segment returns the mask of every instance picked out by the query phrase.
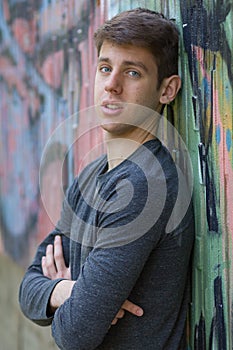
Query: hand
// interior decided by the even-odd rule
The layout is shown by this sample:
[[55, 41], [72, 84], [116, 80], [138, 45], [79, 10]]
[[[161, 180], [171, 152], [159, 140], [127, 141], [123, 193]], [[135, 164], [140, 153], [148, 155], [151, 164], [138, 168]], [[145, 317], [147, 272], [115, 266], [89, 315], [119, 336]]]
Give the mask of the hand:
[[128, 300], [126, 300], [122, 305], [120, 309], [115, 317], [112, 322], [111, 325], [115, 325], [118, 321], [120, 319], [124, 317], [125, 313], [125, 311], [127, 311], [136, 316], [142, 316], [144, 312], [143, 313], [143, 309]]
[[53, 280], [58, 278], [62, 278], [66, 279], [71, 280], [71, 278], [70, 267], [66, 267], [63, 254], [63, 250], [61, 236], [57, 235], [54, 240], [54, 245], [50, 244], [47, 247], [46, 251], [46, 255], [42, 257], [42, 269], [44, 276], [45, 276]]
[[54, 245], [51, 244], [47, 246], [46, 255], [42, 257], [42, 263], [41, 261], [42, 267], [43, 275], [53, 280], [59, 278], [63, 278], [65, 279], [57, 283], [51, 294], [50, 299], [50, 305], [49, 309], [51, 314], [53, 314], [59, 306], [63, 304], [65, 300], [69, 298], [75, 281], [71, 281], [71, 277], [70, 268], [66, 267], [63, 254], [63, 250], [61, 236], [57, 235], [54, 240]]

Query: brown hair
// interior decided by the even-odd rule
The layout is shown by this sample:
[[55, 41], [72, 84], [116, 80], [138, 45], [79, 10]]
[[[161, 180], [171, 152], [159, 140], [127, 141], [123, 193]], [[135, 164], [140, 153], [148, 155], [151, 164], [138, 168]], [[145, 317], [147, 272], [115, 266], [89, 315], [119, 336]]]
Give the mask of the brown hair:
[[178, 73], [178, 52], [179, 32], [175, 24], [170, 20], [166, 18], [163, 14], [143, 8], [136, 8], [136, 9], [125, 11], [108, 20], [95, 32], [94, 37], [96, 47], [99, 56], [102, 45], [105, 40], [121, 45], [122, 44], [130, 44], [141, 47], [145, 47], [154, 55], [156, 63], [158, 67], [158, 81], [159, 87], [164, 78], [165, 78]]

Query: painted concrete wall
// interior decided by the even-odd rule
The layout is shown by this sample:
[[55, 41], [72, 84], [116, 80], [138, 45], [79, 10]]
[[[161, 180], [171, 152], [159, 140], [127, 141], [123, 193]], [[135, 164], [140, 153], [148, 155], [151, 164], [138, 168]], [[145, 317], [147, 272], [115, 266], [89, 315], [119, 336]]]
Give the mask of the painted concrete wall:
[[[96, 54], [92, 41], [93, 32], [104, 19], [112, 16], [122, 10], [141, 6], [160, 11], [169, 17], [174, 18], [181, 31], [180, 72], [183, 82], [183, 88], [175, 104], [169, 107], [167, 115], [174, 123], [187, 144], [192, 160], [194, 176], [194, 200], [196, 220], [196, 241], [194, 250], [192, 300], [190, 311], [189, 339], [191, 349], [232, 349], [232, 267], [231, 263], [233, 227], [233, 149], [232, 145], [233, 101], [233, 46], [233, 1], [211, 0], [152, 1], [116, 0], [78, 0], [41, 0], [37, 1], [1, 0], [0, 5], [0, 109], [1, 113], [0, 132], [0, 206], [1, 228], [0, 252], [9, 256], [12, 261], [8, 273], [15, 273], [17, 265], [26, 266], [35, 251], [36, 244], [45, 236], [59, 216], [60, 206], [64, 191], [80, 168], [89, 150], [94, 150], [91, 155], [98, 153], [97, 144], [101, 145], [102, 135], [95, 126], [90, 135], [84, 131], [92, 126], [88, 113], [75, 113], [93, 105], [92, 91], [96, 58]], [[72, 114], [71, 128], [65, 127], [58, 131], [59, 136], [46, 148], [48, 157], [44, 164], [40, 162], [46, 143], [56, 128], [63, 121], [68, 120]], [[18, 348], [27, 349], [18, 336]], [[66, 156], [67, 151], [75, 136], [77, 140]], [[3, 349], [12, 350], [11, 346], [6, 345]], [[7, 279], [2, 269], [1, 278]], [[2, 297], [0, 303], [6, 303]]]

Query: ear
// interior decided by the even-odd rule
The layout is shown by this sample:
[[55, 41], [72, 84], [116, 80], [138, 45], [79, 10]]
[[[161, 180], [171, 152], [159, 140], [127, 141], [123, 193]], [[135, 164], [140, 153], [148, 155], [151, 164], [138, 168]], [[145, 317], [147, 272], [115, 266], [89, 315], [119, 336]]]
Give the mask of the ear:
[[179, 76], [177, 75], [173, 75], [169, 77], [164, 79], [161, 86], [161, 90], [160, 103], [163, 104], [168, 104], [174, 100], [177, 94], [181, 87], [181, 80]]

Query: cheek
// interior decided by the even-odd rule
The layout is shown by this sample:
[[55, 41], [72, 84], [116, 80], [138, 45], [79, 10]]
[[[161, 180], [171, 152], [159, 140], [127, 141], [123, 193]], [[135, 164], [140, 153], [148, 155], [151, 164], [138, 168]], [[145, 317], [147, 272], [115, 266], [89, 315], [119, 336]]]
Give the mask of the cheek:
[[140, 88], [136, 89], [133, 93], [133, 97], [136, 104], [141, 104], [145, 99], [145, 92], [143, 88]]
[[151, 91], [150, 89], [142, 88], [135, 90], [134, 99], [136, 104], [139, 104], [146, 105], [150, 104], [152, 100], [152, 96]]

